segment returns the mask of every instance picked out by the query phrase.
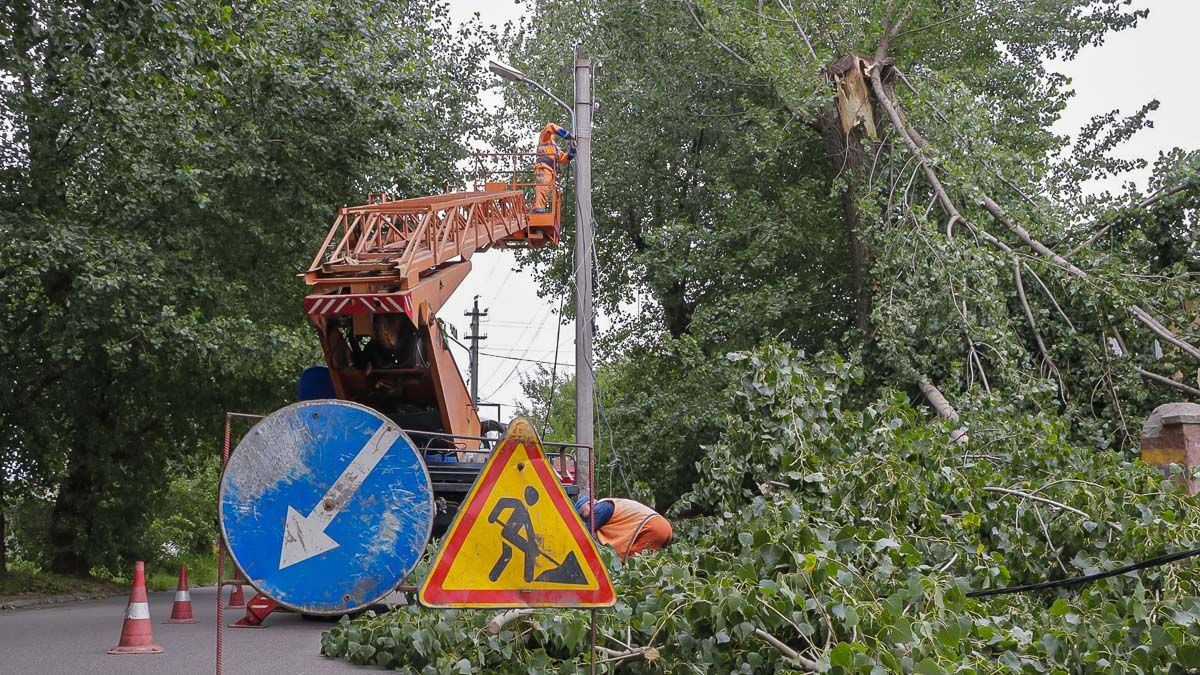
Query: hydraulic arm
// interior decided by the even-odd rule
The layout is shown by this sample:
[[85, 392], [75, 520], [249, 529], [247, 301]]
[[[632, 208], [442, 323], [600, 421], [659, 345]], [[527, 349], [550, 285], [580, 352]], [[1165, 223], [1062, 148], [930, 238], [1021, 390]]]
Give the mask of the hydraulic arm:
[[[436, 314], [469, 273], [473, 254], [495, 247], [539, 247], [557, 244], [559, 233], [559, 190], [554, 190], [551, 208], [545, 213], [530, 213], [524, 196], [534, 183], [527, 178], [534, 155], [479, 155], [480, 166], [491, 159], [512, 163], [501, 180], [485, 180], [469, 191], [400, 200], [374, 194], [365, 205], [342, 208], [303, 279], [314, 291], [304, 299], [304, 311], [318, 331], [336, 396], [368, 405], [396, 420], [403, 428], [470, 436], [480, 435], [479, 415], [449, 349]], [[431, 436], [426, 448], [441, 448], [448, 452], [477, 449], [477, 440], [449, 442]]]

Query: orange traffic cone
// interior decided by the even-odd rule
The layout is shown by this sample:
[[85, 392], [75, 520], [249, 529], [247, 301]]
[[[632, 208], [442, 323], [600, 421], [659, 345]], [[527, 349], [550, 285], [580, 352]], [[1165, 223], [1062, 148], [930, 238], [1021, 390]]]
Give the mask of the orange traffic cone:
[[198, 623], [193, 615], [188, 582], [186, 564], [182, 564], [180, 570], [178, 583], [170, 618], [163, 623], [169, 624], [187, 624]]
[[162, 653], [162, 647], [153, 644], [152, 627], [144, 576], [144, 562], [137, 561], [135, 567], [132, 586], [119, 644], [107, 653], [112, 654], [135, 654]]
[[246, 604], [242, 585], [239, 581], [234, 587], [230, 594], [227, 606], [227, 608], [244, 608]]

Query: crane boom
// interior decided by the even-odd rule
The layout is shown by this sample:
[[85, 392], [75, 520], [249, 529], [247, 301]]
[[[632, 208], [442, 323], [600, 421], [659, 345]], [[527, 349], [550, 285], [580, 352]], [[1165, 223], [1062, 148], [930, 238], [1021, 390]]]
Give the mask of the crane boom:
[[[497, 247], [540, 247], [558, 244], [560, 192], [555, 185], [547, 212], [529, 212], [525, 192], [535, 186], [529, 174], [536, 155], [479, 155], [476, 161], [499, 156], [513, 165], [496, 180], [483, 179], [470, 190], [401, 200], [372, 194], [366, 204], [341, 208], [303, 279], [313, 290], [304, 299], [304, 312], [318, 331], [335, 395], [372, 407], [396, 420], [402, 428], [471, 436], [480, 435], [480, 418], [435, 315], [470, 272], [472, 255]], [[439, 448], [447, 456], [479, 448], [476, 439], [451, 443], [431, 435], [428, 447]]]

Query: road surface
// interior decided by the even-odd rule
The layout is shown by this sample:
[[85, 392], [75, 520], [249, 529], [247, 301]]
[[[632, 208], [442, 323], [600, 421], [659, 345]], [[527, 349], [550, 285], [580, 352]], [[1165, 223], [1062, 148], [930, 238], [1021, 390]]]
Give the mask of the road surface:
[[[193, 612], [198, 624], [166, 625], [161, 622], [170, 616], [174, 592], [151, 593], [149, 598], [155, 643], [165, 650], [161, 655], [107, 655], [107, 650], [118, 644], [127, 596], [37, 608], [0, 611], [0, 675], [45, 673], [50, 674], [123, 675], [154, 674], [171, 675], [215, 672], [215, 588], [192, 589]], [[343, 660], [329, 659], [319, 655], [321, 631], [329, 629], [333, 622], [307, 620], [291, 613], [276, 613], [267, 618], [267, 629], [228, 629], [224, 633], [224, 672], [233, 675], [262, 675], [367, 672], [373, 670], [353, 666]], [[241, 617], [244, 610], [225, 610], [226, 624]], [[253, 590], [246, 586], [248, 601]]]

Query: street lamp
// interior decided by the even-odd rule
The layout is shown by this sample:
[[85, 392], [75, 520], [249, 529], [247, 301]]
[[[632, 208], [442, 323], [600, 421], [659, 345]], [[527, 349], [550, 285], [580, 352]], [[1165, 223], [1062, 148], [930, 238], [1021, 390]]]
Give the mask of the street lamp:
[[574, 127], [574, 112], [573, 108], [554, 95], [550, 90], [513, 67], [494, 61], [489, 61], [488, 67], [490, 71], [506, 81], [521, 84], [530, 84], [548, 97], [565, 110], [572, 119], [572, 127]]
[[575, 108], [570, 107], [543, 86], [515, 68], [493, 61], [489, 61], [489, 70], [508, 82], [530, 84], [569, 113], [577, 147], [575, 177], [575, 208], [576, 368], [576, 442], [583, 446], [576, 449], [577, 468], [588, 478], [581, 482], [581, 496], [592, 496], [591, 468], [594, 439], [594, 396], [592, 314], [592, 214], [591, 193], [592, 61], [586, 57], [581, 47], [576, 47], [574, 68]]

